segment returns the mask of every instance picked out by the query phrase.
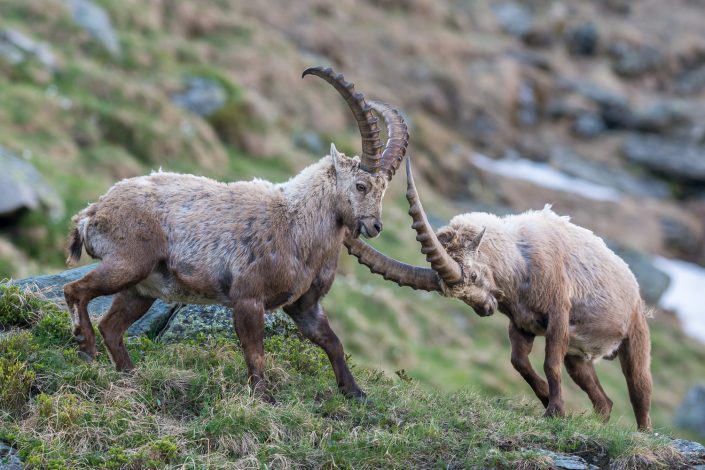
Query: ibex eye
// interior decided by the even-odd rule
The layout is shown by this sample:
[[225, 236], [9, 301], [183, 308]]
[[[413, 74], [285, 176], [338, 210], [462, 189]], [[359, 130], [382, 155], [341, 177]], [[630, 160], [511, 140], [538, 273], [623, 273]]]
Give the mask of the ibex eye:
[[366, 186], [364, 184], [358, 183], [356, 186], [357, 190], [362, 193], [366, 192]]
[[470, 277], [472, 282], [474, 283], [475, 282], [477, 278], [477, 274], [476, 272], [472, 272]]

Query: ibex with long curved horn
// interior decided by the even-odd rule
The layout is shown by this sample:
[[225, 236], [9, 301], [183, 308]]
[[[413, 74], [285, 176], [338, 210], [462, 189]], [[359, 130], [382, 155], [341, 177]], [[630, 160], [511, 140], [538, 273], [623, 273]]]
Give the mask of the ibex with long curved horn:
[[[124, 331], [147, 311], [156, 298], [189, 303], [222, 303], [233, 307], [235, 329], [241, 341], [253, 390], [265, 398], [263, 334], [265, 312], [282, 307], [306, 337], [325, 350], [331, 362], [339, 388], [347, 396], [364, 397], [347, 366], [342, 345], [330, 326], [319, 300], [327, 293], [334, 279], [340, 247], [346, 238], [376, 237], [382, 229], [382, 199], [389, 181], [404, 157], [409, 134], [403, 119], [386, 104], [367, 102], [343, 76], [317, 66], [302, 73], [319, 76], [335, 87], [352, 110], [362, 135], [362, 156], [351, 158], [339, 153], [332, 144], [330, 154], [286, 182], [277, 185], [261, 180], [223, 184], [207, 178], [163, 172], [124, 180], [114, 185], [104, 196], [74, 217], [69, 262], [79, 260], [83, 245], [89, 255], [103, 262], [83, 278], [65, 286], [65, 297], [73, 318], [74, 330], [82, 354], [89, 359], [96, 355], [95, 337], [86, 308], [90, 300], [100, 295], [116, 294], [111, 308], [98, 325], [108, 351], [118, 371], [134, 367], [123, 343]], [[373, 109], [387, 120], [389, 139], [384, 148]]]
[[[497, 308], [510, 318], [509, 335], [512, 348], [511, 363], [528, 383], [546, 408], [546, 416], [565, 415], [561, 391], [561, 367], [564, 362], [570, 376], [588, 395], [598, 413], [608, 420], [613, 404], [600, 385], [593, 363], [598, 359], [619, 357], [639, 429], [647, 430], [651, 427], [649, 412], [652, 385], [650, 369], [650, 335], [638, 285], [628, 266], [590, 231], [570, 223], [567, 217], [559, 217], [548, 208], [500, 218], [488, 213], [470, 213], [454, 217], [449, 225], [434, 233], [424, 213], [407, 159], [407, 197], [418, 241], [432, 268], [411, 266], [387, 257], [360, 240], [347, 241], [348, 250], [372, 271], [403, 286], [441, 293], [462, 300], [482, 316], [491, 315]], [[535, 372], [528, 359], [536, 335], [546, 336], [546, 354], [544, 368], [548, 383]]]

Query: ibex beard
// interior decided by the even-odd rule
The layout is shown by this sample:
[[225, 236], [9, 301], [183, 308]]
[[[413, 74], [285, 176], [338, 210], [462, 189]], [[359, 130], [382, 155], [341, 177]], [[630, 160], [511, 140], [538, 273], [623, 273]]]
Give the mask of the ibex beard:
[[[331, 147], [331, 153], [283, 184], [262, 181], [222, 183], [203, 177], [161, 172], [118, 182], [101, 199], [74, 216], [75, 226], [71, 233], [69, 262], [79, 261], [83, 246], [90, 256], [102, 262], [82, 279], [65, 285], [65, 297], [74, 321], [74, 332], [81, 354], [89, 360], [96, 356], [95, 337], [86, 307], [97, 296], [115, 294], [113, 303], [98, 327], [116, 369], [124, 371], [134, 368], [122, 338], [129, 325], [144, 315], [156, 299], [191, 303], [219, 303], [232, 306], [235, 331], [240, 339], [252, 388], [261, 397], [271, 401], [264, 378], [264, 313], [281, 307], [294, 321], [305, 336], [324, 350], [329, 357], [341, 392], [350, 397], [364, 398], [346, 363], [343, 347], [330, 326], [320, 301], [333, 284], [340, 248], [345, 238], [374, 237], [382, 230], [382, 200], [388, 183], [404, 157], [409, 136], [400, 114], [384, 103], [366, 102], [362, 94], [330, 69], [312, 68], [303, 73], [320, 76], [335, 87], [351, 108], [363, 137], [363, 156], [350, 158]], [[386, 147], [381, 143], [374, 109], [388, 124], [388, 141]]]
[[[639, 430], [651, 430], [649, 412], [652, 389], [650, 366], [650, 338], [645, 309], [635, 277], [627, 265], [590, 231], [569, 222], [568, 217], [559, 217], [548, 208], [500, 218], [489, 213], [470, 213], [454, 217], [449, 225], [434, 233], [423, 210], [407, 159], [407, 192], [414, 229], [432, 269], [410, 266], [387, 257], [357, 239], [347, 242], [349, 251], [373, 271], [398, 284], [441, 293], [446, 296], [462, 300], [482, 316], [489, 316], [497, 309], [508, 317], [512, 365], [525, 379], [546, 408], [545, 416], [563, 416], [565, 412], [561, 389], [561, 371], [563, 363], [573, 381], [588, 394], [597, 413], [608, 420], [613, 404], [602, 388], [593, 364], [600, 358], [612, 359], [618, 356], [626, 379], [630, 398]], [[546, 381], [532, 369], [529, 358], [535, 336], [546, 336], [545, 370]]]

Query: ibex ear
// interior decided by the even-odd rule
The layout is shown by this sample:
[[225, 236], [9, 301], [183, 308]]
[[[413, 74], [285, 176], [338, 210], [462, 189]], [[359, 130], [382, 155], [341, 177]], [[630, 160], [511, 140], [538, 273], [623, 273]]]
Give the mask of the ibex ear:
[[486, 227], [482, 227], [484, 228], [466, 245], [466, 249], [470, 252], [474, 252], [474, 253], [478, 252], [482, 241], [486, 231]]
[[330, 150], [330, 155], [337, 173], [337, 171], [338, 171], [341, 158], [342, 158], [340, 153], [337, 150], [334, 144], [335, 143], [331, 143]]
[[445, 248], [454, 241], [456, 237], [456, 230], [452, 227], [448, 226], [439, 230], [437, 234], [436, 234], [439, 241]]

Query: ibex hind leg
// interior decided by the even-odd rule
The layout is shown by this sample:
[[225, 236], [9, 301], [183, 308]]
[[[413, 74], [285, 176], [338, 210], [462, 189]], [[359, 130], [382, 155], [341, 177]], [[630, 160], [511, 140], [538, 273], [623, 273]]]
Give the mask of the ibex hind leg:
[[92, 360], [96, 355], [95, 336], [87, 309], [89, 302], [96, 297], [118, 293], [134, 285], [148, 276], [154, 264], [142, 259], [142, 263], [131, 263], [126, 260], [111, 258], [105, 258], [102, 263], [79, 280], [69, 283], [64, 286], [65, 299], [73, 320], [73, 334], [78, 342], [81, 355], [88, 360]]
[[602, 388], [592, 362], [586, 360], [580, 357], [567, 355], [564, 362], [568, 373], [573, 380], [582, 390], [586, 392], [592, 403], [595, 410], [605, 421], [609, 420], [613, 404]]
[[642, 431], [648, 431], [652, 429], [649, 414], [652, 390], [652, 378], [650, 370], [650, 335], [646, 319], [640, 309], [635, 314], [629, 329], [628, 336], [623, 342], [618, 353], [622, 370], [626, 378], [630, 399], [636, 418], [638, 429]]
[[124, 334], [131, 324], [143, 316], [149, 309], [156, 299], [141, 296], [134, 287], [116, 294], [109, 311], [102, 319], [98, 326], [109, 354], [115, 366], [118, 371], [128, 371], [133, 369], [134, 367], [123, 341]]

